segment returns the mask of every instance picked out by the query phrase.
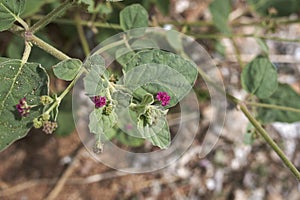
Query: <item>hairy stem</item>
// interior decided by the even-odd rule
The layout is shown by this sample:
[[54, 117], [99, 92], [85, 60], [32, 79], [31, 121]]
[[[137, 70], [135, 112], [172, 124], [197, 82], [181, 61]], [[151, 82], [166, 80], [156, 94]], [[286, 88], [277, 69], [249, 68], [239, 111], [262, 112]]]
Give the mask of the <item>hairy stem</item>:
[[66, 0], [65, 2], [58, 7], [53, 10], [48, 14], [42, 18], [31, 27], [29, 29], [32, 34], [36, 32], [47, 25], [51, 22], [56, 18], [60, 16], [64, 11], [73, 6], [72, 2], [70, 0]]
[[300, 173], [290, 160], [288, 159], [284, 153], [280, 148], [273, 140], [268, 134], [265, 130], [260, 124], [251, 114], [247, 108], [244, 104], [239, 104], [241, 110], [245, 115], [251, 123], [256, 129], [257, 131], [264, 139], [273, 150], [274, 150], [284, 163], [290, 170], [295, 176], [298, 180], [299, 182], [300, 180]]
[[[225, 90], [211, 80], [205, 73], [202, 69], [198, 67], [198, 71], [202, 78], [210, 84], [219, 92], [225, 95], [228, 100], [232, 102], [237, 106], [239, 106], [241, 110], [258, 132], [264, 139], [273, 150], [274, 150], [284, 163], [286, 165], [299, 181], [300, 181], [300, 173], [290, 160], [286, 157], [284, 153], [280, 148], [272, 139], [268, 134], [262, 127], [260, 123], [254, 118], [248, 110], [244, 103], [243, 103], [238, 99], [231, 95], [227, 93], [225, 93]], [[268, 107], [272, 106], [272, 108], [280, 108], [282, 109], [283, 107], [272, 105], [268, 105]], [[294, 111], [296, 110], [294, 109], [285, 107], [285, 110]], [[264, 104], [257, 104], [263, 106], [267, 106]], [[248, 103], [249, 105], [255, 103]]]
[[26, 41], [29, 41], [43, 50], [57, 58], [57, 59], [62, 60], [70, 59], [71, 58], [59, 50], [47, 43], [42, 40], [34, 35], [33, 35], [29, 33], [27, 35], [25, 32], [25, 37]]
[[22, 61], [22, 65], [26, 63], [27, 62], [30, 55], [32, 46], [31, 45], [30, 43], [25, 41], [25, 47], [22, 58], [21, 63]]
[[251, 106], [260, 107], [274, 109], [286, 111], [295, 112], [300, 113], [300, 109], [295, 108], [291, 107], [282, 106], [271, 104], [258, 103], [252, 102], [243, 102], [247, 105]]
[[230, 38], [234, 37], [235, 38], [239, 37], [242, 38], [247, 38], [249, 37], [254, 38], [258, 38], [266, 40], [272, 40], [282, 42], [293, 42], [300, 43], [300, 39], [299, 38], [297, 39], [284, 38], [273, 36], [262, 35], [250, 34], [219, 34], [221, 33], [213, 34], [196, 34], [190, 33], [188, 34], [198, 39], [217, 39]]
[[49, 114], [52, 110], [59, 106], [62, 100], [71, 90], [75, 84], [77, 80], [78, 80], [85, 70], [86, 69], [82, 68], [77, 75], [71, 82], [63, 92], [57, 97], [55, 102], [51, 105], [45, 113]]
[[75, 16], [76, 26], [77, 30], [80, 40], [82, 46], [85, 54], [87, 57], [90, 53], [90, 49], [88, 43], [84, 34], [84, 31], [82, 25], [80, 23], [81, 19], [79, 14], [78, 12]]
[[[82, 20], [78, 22], [74, 21], [76, 20], [66, 19], [55, 19], [51, 21], [59, 24], [63, 24], [76, 25], [78, 23], [83, 26], [91, 26], [100, 28], [104, 28], [122, 30], [121, 26], [118, 24], [109, 23], [103, 22], [94, 22]], [[31, 19], [36, 20], [42, 19], [45, 16], [37, 15], [36, 16], [32, 16]]]

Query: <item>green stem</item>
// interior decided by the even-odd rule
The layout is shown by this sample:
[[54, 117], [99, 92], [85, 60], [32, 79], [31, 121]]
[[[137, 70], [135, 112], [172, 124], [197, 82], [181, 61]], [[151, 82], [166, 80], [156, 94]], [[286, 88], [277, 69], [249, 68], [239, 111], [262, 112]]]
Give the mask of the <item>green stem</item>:
[[296, 39], [282, 38], [274, 36], [264, 36], [253, 34], [196, 34], [190, 33], [188, 34], [198, 39], [217, 39], [230, 38], [234, 37], [235, 38], [239, 37], [240, 38], [246, 38], [250, 37], [254, 38], [258, 38], [267, 40], [271, 40], [283, 42], [293, 42], [300, 43], [300, 39]]
[[31, 45], [30, 43], [25, 41], [25, 47], [21, 62], [22, 62], [22, 65], [26, 63], [27, 62], [30, 55], [32, 46]]
[[274, 150], [284, 163], [290, 170], [295, 176], [298, 180], [299, 182], [300, 180], [300, 173], [290, 160], [286, 157], [284, 153], [280, 148], [273, 140], [268, 134], [262, 127], [258, 121], [253, 117], [244, 104], [239, 104], [241, 110], [245, 115], [251, 123], [256, 129], [259, 134], [260, 134], [273, 150]]
[[[159, 24], [162, 26], [166, 24], [172, 24], [176, 26], [197, 26], [195, 27], [204, 26], [208, 27], [210, 26], [214, 26], [214, 23], [211, 21], [203, 21], [199, 20], [201, 21], [189, 22], [182, 21], [184, 22], [173, 21], [169, 21], [161, 22]], [[234, 21], [230, 23], [231, 27], [252, 26], [259, 26], [264, 27], [263, 23], [262, 22], [268, 19], [261, 19], [259, 20], [253, 21], [245, 23], [237, 21]], [[286, 19], [282, 18], [284, 19], [277, 19], [276, 22], [277, 25], [281, 25], [298, 24], [300, 21], [300, 19]]]
[[234, 38], [232, 36], [231, 39], [234, 49], [235, 49], [236, 57], [241, 69], [243, 68], [243, 62], [241, 58], [241, 53], [237, 44]]
[[67, 87], [60, 95], [60, 96], [56, 98], [56, 100], [49, 108], [45, 113], [48, 114], [50, 114], [51, 111], [56, 108], [59, 107], [60, 104], [63, 98], [70, 92], [72, 88], [75, 84], [78, 79], [79, 79], [83, 72], [85, 72], [85, 70], [86, 69], [82, 68], [77, 75], [71, 82]]
[[45, 42], [39, 38], [34, 35], [28, 34], [25, 33], [25, 37], [26, 41], [30, 41], [31, 42], [40, 48], [57, 58], [57, 59], [62, 60], [70, 59], [71, 58], [59, 50]]
[[[122, 30], [121, 26], [118, 24], [109, 23], [97, 22], [93, 22], [81, 20], [82, 21], [78, 22], [80, 25], [85, 26], [92, 26], [100, 28], [104, 28]], [[59, 24], [63, 24], [76, 25], [76, 21], [68, 19], [56, 19], [51, 22], [54, 22]], [[41, 16], [37, 15], [32, 17], [31, 18], [31, 19], [38, 20], [43, 18], [45, 16]]]
[[24, 28], [26, 30], [30, 29], [29, 28], [28, 24], [22, 19], [21, 18], [17, 16], [16, 19]]
[[90, 53], [90, 51], [88, 43], [84, 34], [84, 31], [82, 25], [80, 23], [81, 19], [79, 14], [77, 13], [75, 16], [76, 26], [77, 30], [81, 43], [82, 46], [85, 54], [87, 57]]
[[[285, 155], [281, 149], [279, 147], [262, 127], [258, 121], [254, 118], [248, 110], [246, 106], [238, 99], [231, 95], [227, 93], [219, 86], [212, 81], [210, 79], [201, 68], [198, 67], [198, 71], [202, 78], [214, 87], [220, 92], [225, 95], [227, 99], [234, 103], [235, 105], [240, 106], [241, 110], [251, 123], [256, 129], [272, 149], [274, 150], [284, 163], [291, 171], [296, 177], [300, 182], [300, 173], [292, 163]], [[274, 106], [273, 104], [273, 108], [281, 108], [283, 107]], [[286, 108], [285, 108], [286, 111], [288, 109]], [[291, 109], [292, 108], [287, 108], [289, 109]], [[251, 104], [250, 102], [249, 105]]]
[[287, 111], [300, 113], [300, 109], [298, 109], [291, 107], [282, 106], [271, 104], [258, 103], [252, 102], [243, 102], [246, 104], [250, 106], [260, 107], [274, 109]]
[[31, 27], [29, 29], [32, 34], [36, 32], [50, 23], [56, 18], [60, 16], [64, 11], [73, 6], [73, 4], [68, 0], [66, 1], [58, 7], [53, 10], [48, 14], [42, 18]]

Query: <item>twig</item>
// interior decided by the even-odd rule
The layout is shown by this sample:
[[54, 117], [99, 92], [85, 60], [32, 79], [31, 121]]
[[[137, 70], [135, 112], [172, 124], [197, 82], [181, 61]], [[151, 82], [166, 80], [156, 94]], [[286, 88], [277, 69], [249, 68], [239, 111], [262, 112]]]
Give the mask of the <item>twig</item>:
[[12, 187], [7, 188], [2, 190], [0, 190], [0, 197], [9, 196], [10, 196], [17, 193], [32, 187], [35, 187], [36, 185], [45, 184], [52, 184], [56, 183], [57, 179], [58, 178], [53, 178], [55, 179], [36, 179], [24, 182], [16, 185]]
[[30, 33], [25, 34], [25, 38], [26, 40], [31, 42], [35, 45], [47, 52], [55, 57], [60, 60], [64, 60], [69, 59], [71, 58], [59, 50], [50, 45], [34, 35], [33, 35]]
[[82, 25], [80, 23], [81, 19], [79, 13], [76, 13], [75, 18], [77, 31], [80, 39], [81, 44], [83, 48], [85, 54], [87, 57], [90, 53], [90, 49], [88, 43], [86, 39]]
[[47, 25], [47, 24], [51, 23], [54, 19], [61, 15], [64, 11], [71, 7], [72, 7], [73, 4], [68, 0], [66, 1], [58, 7], [53, 10], [48, 14], [42, 18], [31, 27], [29, 29], [32, 34], [36, 32]]
[[81, 142], [74, 152], [73, 160], [72, 161], [62, 174], [61, 176], [56, 183], [54, 187], [49, 193], [46, 197], [45, 200], [51, 200], [55, 199], [60, 192], [63, 188], [67, 181], [67, 180], [69, 177], [73, 172], [76, 167], [78, 162], [79, 156], [84, 149], [82, 145], [82, 143]]
[[300, 180], [300, 173], [290, 160], [288, 159], [284, 153], [280, 148], [273, 140], [268, 134], [262, 127], [258, 121], [251, 115], [247, 108], [244, 104], [240, 103], [239, 105], [241, 110], [245, 115], [251, 123], [256, 129], [257, 131], [264, 139], [273, 150], [274, 150], [284, 163], [296, 177], [299, 182]]

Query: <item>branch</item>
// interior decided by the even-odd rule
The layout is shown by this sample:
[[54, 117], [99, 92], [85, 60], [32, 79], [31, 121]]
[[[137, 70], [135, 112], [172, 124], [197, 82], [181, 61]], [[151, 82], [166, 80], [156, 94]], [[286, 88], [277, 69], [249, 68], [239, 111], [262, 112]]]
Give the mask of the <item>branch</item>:
[[64, 60], [69, 59], [71, 58], [59, 50], [47, 43], [42, 40], [29, 32], [25, 32], [25, 40], [28, 41], [32, 42], [35, 45], [47, 52], [55, 57], [60, 60]]
[[29, 31], [33, 34], [50, 23], [56, 18], [60, 16], [64, 11], [73, 6], [73, 4], [68, 0], [66, 1], [58, 7], [53, 10], [45, 16], [42, 18], [31, 27], [30, 26]]
[[288, 159], [284, 153], [280, 148], [273, 140], [268, 134], [262, 127], [258, 121], [253, 117], [245, 105], [241, 103], [242, 104], [239, 104], [241, 110], [245, 115], [251, 123], [256, 129], [257, 131], [264, 139], [273, 150], [274, 150], [284, 163], [290, 170], [295, 176], [298, 180], [299, 182], [300, 180], [300, 173], [290, 160]]

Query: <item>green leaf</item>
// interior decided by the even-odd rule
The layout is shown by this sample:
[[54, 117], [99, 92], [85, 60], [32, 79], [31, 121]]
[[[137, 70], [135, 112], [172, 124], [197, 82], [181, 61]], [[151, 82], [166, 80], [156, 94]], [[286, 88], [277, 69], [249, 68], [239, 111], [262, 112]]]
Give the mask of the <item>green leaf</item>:
[[120, 65], [121, 64], [122, 66], [126, 66], [126, 65], [135, 55], [136, 54], [132, 51], [131, 51], [127, 48], [124, 47], [119, 49], [116, 52], [116, 59]]
[[44, 69], [40, 65], [36, 63], [28, 63], [22, 64], [20, 60], [11, 60], [0, 63], [0, 135], [0, 151], [4, 149], [9, 146], [12, 142], [25, 136], [31, 127], [32, 125], [32, 120], [37, 117], [42, 113], [42, 107], [39, 106], [31, 109], [30, 114], [26, 117], [21, 118], [15, 107], [19, 102], [20, 98], [26, 97], [27, 101], [29, 105], [38, 105], [40, 100], [39, 97], [43, 95], [48, 95], [48, 76]]
[[229, 15], [231, 11], [231, 0], [215, 0], [210, 4], [209, 8], [212, 15], [213, 20], [214, 24], [218, 30], [227, 34], [229, 34], [231, 33], [231, 29], [229, 26], [228, 21]]
[[261, 99], [270, 97], [275, 91], [278, 87], [277, 74], [275, 67], [270, 61], [268, 58], [259, 56], [260, 57], [257, 57], [249, 63], [247, 65], [243, 70], [241, 76], [241, 80], [243, 88], [248, 92], [255, 95], [259, 98]]
[[168, 124], [166, 120], [164, 126], [161, 130], [161, 131], [154, 135], [150, 137], [150, 140], [153, 145], [156, 146], [160, 147], [161, 149], [165, 149], [169, 147], [171, 142], [171, 139]]
[[100, 3], [95, 10], [101, 14], [102, 16], [106, 16], [111, 14], [113, 10], [112, 6], [111, 5], [106, 3], [104, 4], [105, 3]]
[[83, 4], [87, 5], [87, 9], [89, 13], [94, 13], [95, 12], [95, 8], [94, 7], [95, 3], [94, 0], [77, 0], [78, 5], [79, 4]]
[[60, 62], [56, 65], [54, 66], [53, 71], [56, 77], [63, 80], [70, 81], [74, 79], [78, 73], [81, 67], [82, 63], [80, 60], [76, 59], [69, 59]]
[[122, 143], [122, 144], [133, 147], [137, 147], [143, 145], [144, 143], [144, 139], [135, 137], [127, 134], [122, 131], [119, 129], [115, 137], [115, 139], [116, 139]]
[[106, 131], [111, 129], [117, 122], [117, 116], [115, 112], [114, 111], [112, 112], [108, 115], [103, 114], [103, 108], [97, 108], [99, 109], [95, 109], [90, 113], [89, 118], [90, 122], [89, 123], [89, 131], [97, 135], [101, 134], [105, 134]]
[[247, 0], [247, 3], [251, 5], [250, 6], [260, 14], [265, 16], [269, 15], [269, 9], [271, 8], [275, 8], [277, 12], [277, 14], [272, 16], [280, 17], [281, 16], [288, 16], [299, 11], [300, 7], [300, 3], [299, 0]]
[[102, 139], [104, 140], [109, 140], [113, 139], [116, 135], [117, 134], [117, 130], [114, 128], [112, 128], [108, 130], [105, 130], [104, 134], [105, 138]]
[[25, 6], [25, 0], [0, 0], [0, 22], [1, 20], [0, 27], [0, 31], [3, 31], [9, 29], [17, 19], [19, 16], [23, 11]]
[[84, 85], [87, 95], [91, 96], [104, 94], [106, 89], [107, 88], [109, 83], [108, 82], [107, 77], [105, 74], [106, 70], [104, 60], [101, 56], [96, 54], [88, 58], [84, 65], [85, 68], [89, 70], [87, 74], [84, 78]]
[[[141, 28], [148, 27], [148, 14], [144, 7], [143, 7], [139, 4], [132, 4], [132, 5], [125, 7], [120, 13], [120, 24], [123, 30], [126, 31], [137, 28]], [[130, 31], [130, 33], [129, 34], [135, 37], [139, 36], [144, 34], [145, 30], [144, 29], [140, 29], [138, 30]]]
[[0, 63], [11, 60], [10, 58], [2, 57], [0, 57]]
[[93, 55], [89, 57], [88, 57], [83, 66], [88, 70], [94, 69], [92, 70], [94, 70], [99, 74], [103, 74], [105, 71], [106, 70], [105, 65], [105, 61], [99, 54], [95, 54]]
[[171, 107], [178, 103], [191, 89], [193, 86], [198, 74], [196, 66], [192, 62], [181, 57], [175, 54], [167, 52], [160, 50], [146, 50], [137, 53], [127, 64], [124, 68], [125, 73], [123, 81], [125, 86], [133, 92], [140, 87], [141, 87], [149, 93], [155, 95], [160, 91], [164, 91], [168, 93], [171, 98], [170, 103], [167, 107]]
[[[279, 84], [279, 85], [276, 91], [270, 97], [266, 99], [263, 99], [259, 102], [263, 103], [289, 107], [300, 109], [300, 95], [293, 90], [289, 85], [285, 84]], [[290, 123], [300, 121], [300, 114], [295, 112], [286, 111], [274, 109], [264, 108], [258, 108], [258, 114], [257, 118], [260, 120], [264, 123], [277, 122], [286, 122]]]
[[144, 95], [144, 96], [141, 102], [141, 106], [142, 104], [143, 106], [152, 104], [154, 101], [153, 95], [152, 95], [148, 93], [149, 94]]
[[158, 49], [159, 47], [155, 41], [150, 39], [144, 38], [146, 39], [142, 39], [138, 38], [140, 39], [135, 40], [132, 44], [131, 46], [133, 50], [149, 49], [153, 48], [154, 49]]
[[168, 32], [167, 30], [166, 36], [167, 40], [172, 48], [178, 52], [184, 51], [183, 50], [183, 48], [181, 36], [179, 32], [173, 30], [169, 30]]

